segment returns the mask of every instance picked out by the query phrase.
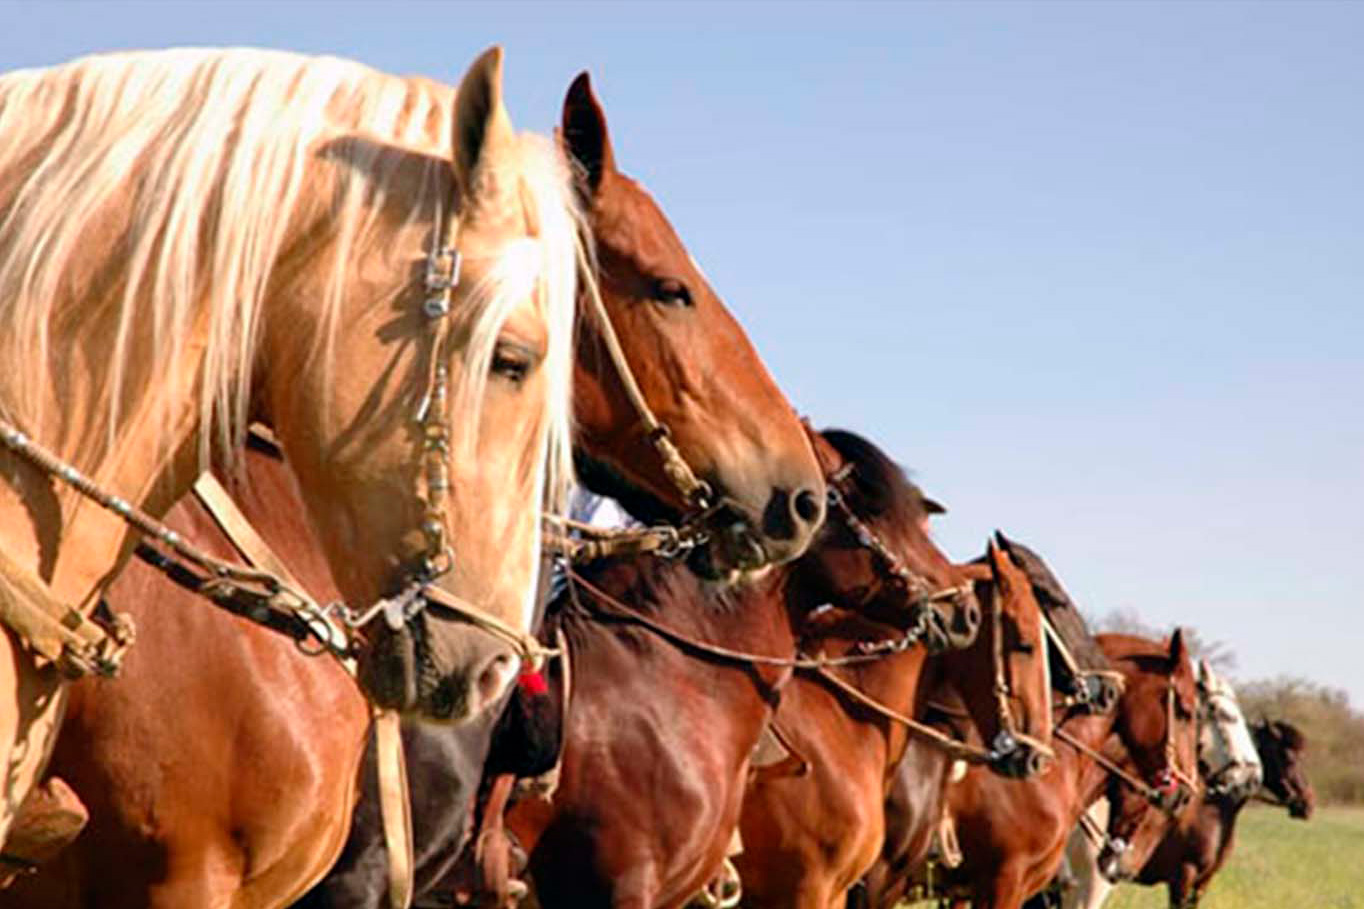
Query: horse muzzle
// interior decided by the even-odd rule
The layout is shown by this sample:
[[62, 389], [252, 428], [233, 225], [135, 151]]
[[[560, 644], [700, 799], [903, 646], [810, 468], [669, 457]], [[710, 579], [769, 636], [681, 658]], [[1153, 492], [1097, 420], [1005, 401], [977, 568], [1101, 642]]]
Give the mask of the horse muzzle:
[[1133, 875], [1125, 866], [1123, 859], [1130, 847], [1126, 840], [1120, 837], [1109, 837], [1105, 842], [1099, 854], [1097, 861], [1098, 870], [1105, 880], [1113, 884], [1118, 884], [1130, 879]]
[[939, 653], [949, 650], [968, 648], [976, 641], [981, 622], [981, 610], [974, 593], [969, 586], [964, 586], [941, 601], [919, 605], [925, 612], [923, 624], [924, 630], [921, 640], [930, 653]]

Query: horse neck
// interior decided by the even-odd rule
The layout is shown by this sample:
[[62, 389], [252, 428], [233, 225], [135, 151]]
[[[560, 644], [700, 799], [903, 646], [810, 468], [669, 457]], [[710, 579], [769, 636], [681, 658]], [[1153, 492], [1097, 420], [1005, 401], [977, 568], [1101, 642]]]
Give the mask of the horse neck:
[[[912, 647], [902, 652], [890, 653], [876, 659], [829, 670], [854, 686], [861, 692], [894, 712], [913, 716], [922, 688], [926, 655], [923, 647]], [[873, 623], [850, 610], [837, 609], [813, 616], [803, 623], [800, 643], [801, 653], [838, 658], [857, 653], [857, 644], [884, 638], [889, 630], [884, 626]], [[908, 742], [908, 732], [904, 726], [859, 706], [852, 710], [847, 695], [835, 692], [825, 681], [802, 672], [800, 678], [808, 684], [834, 694], [838, 720], [854, 728], [857, 742], [871, 743], [867, 727], [874, 731], [875, 739], [884, 750], [883, 761], [888, 770], [900, 761]], [[788, 596], [796, 613], [803, 614], [811, 605], [802, 586], [793, 584]], [[819, 698], [814, 704], [824, 705], [831, 703]]]
[[[726, 589], [703, 580], [681, 563], [648, 555], [606, 560], [582, 572], [582, 578], [609, 597], [674, 632], [693, 640], [730, 649], [788, 659], [795, 653], [795, 638], [782, 594], [785, 570], [779, 568], [753, 583]], [[593, 637], [612, 636], [622, 629], [640, 631], [650, 645], [674, 650], [678, 647], [630, 622], [571, 621], [574, 631], [587, 644]], [[575, 597], [590, 615], [595, 611], [588, 601], [597, 594], [585, 589], [575, 590], [571, 584], [561, 599], [571, 604]], [[687, 655], [687, 659], [703, 664], [709, 661], [706, 657]]]
[[[1058, 767], [1073, 783], [1073, 789], [1078, 799], [1077, 814], [1100, 795], [1110, 773], [1090, 756], [1067, 744], [1059, 742], [1056, 750]], [[1116, 710], [1100, 715], [1091, 715], [1078, 711], [1059, 724], [1065, 731], [1090, 749], [1102, 753], [1106, 742], [1116, 727], [1117, 715]]]

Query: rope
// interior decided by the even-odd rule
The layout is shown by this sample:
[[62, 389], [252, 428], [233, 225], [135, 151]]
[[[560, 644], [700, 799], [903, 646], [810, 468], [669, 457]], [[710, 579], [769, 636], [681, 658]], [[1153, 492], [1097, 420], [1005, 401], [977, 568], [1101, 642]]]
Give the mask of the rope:
[[915, 734], [929, 740], [943, 749], [952, 757], [979, 764], [989, 764], [993, 755], [984, 748], [956, 740], [934, 728], [887, 706], [863, 692], [855, 686], [830, 672], [823, 665], [813, 669], [819, 677], [872, 711], [886, 718], [902, 724]]
[[706, 482], [698, 478], [671, 440], [669, 429], [657, 419], [644, 396], [630, 367], [604, 302], [596, 288], [592, 285], [588, 295], [600, 328], [600, 333], [616, 369], [626, 395], [644, 427], [646, 437], [661, 457], [663, 472], [688, 503], [698, 510], [707, 510], [713, 492]]
[[1053, 729], [1053, 736], [1068, 744], [1092, 760], [1152, 803], [1157, 803], [1160, 797], [1159, 792], [1148, 784], [1131, 774], [1115, 763], [1071, 734], [1062, 725]]
[[[888, 655], [885, 651], [851, 654], [840, 657], [783, 657], [728, 648], [692, 637], [636, 610], [592, 584], [568, 566], [565, 572], [570, 581], [570, 589], [581, 588], [589, 593], [599, 612], [612, 618], [642, 627], [682, 649], [695, 651], [726, 662], [767, 666], [785, 669], [813, 669], [851, 665], [876, 661]], [[907, 638], [895, 640], [896, 645]]]

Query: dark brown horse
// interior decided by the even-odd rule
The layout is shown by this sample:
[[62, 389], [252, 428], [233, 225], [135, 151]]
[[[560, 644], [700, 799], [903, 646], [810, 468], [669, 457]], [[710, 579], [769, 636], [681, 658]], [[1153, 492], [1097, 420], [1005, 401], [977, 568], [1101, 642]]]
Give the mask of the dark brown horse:
[[[1004, 780], [979, 768], [969, 770], [963, 780], [948, 787], [947, 801], [963, 856], [961, 864], [950, 871], [938, 869], [934, 875], [960, 907], [968, 903], [980, 909], [1015, 909], [1050, 880], [1062, 860], [1066, 840], [1083, 810], [1106, 789], [1109, 773], [1090, 756], [1095, 752], [1131, 757], [1149, 794], [1170, 792], [1172, 780], [1195, 770], [1195, 679], [1181, 632], [1176, 631], [1167, 645], [1127, 636], [1105, 635], [1095, 638], [1123, 678], [1125, 687], [1115, 713], [1095, 715], [1071, 710], [1060, 723], [1055, 741], [1057, 759], [1047, 773], [1023, 781]], [[883, 905], [879, 892], [869, 894], [872, 905]]]
[[[844, 500], [864, 531], [859, 535], [842, 515], [834, 516], [803, 559], [734, 591], [719, 591], [671, 565], [652, 560], [619, 561], [597, 567], [562, 599], [558, 620], [573, 653], [576, 675], [566, 725], [562, 773], [552, 802], [522, 801], [509, 812], [508, 824], [529, 854], [529, 868], [540, 903], [546, 906], [666, 907], [683, 905], [717, 874], [737, 825], [752, 752], [790, 675], [790, 668], [729, 657], [666, 637], [632, 619], [616, 602], [699, 641], [787, 660], [796, 654], [796, 630], [810, 611], [825, 604], [883, 618], [916, 616], [918, 596], [886, 562], [887, 553], [912, 576], [939, 589], [959, 585], [961, 575], [932, 544], [922, 529], [924, 514], [919, 494], [879, 450], [849, 433], [826, 433], [823, 458], [832, 475], [846, 474]], [[968, 595], [957, 602], [966, 613], [979, 609]]]
[[[353, 683], [328, 660], [303, 658], [292, 642], [215, 610], [135, 563], [111, 590], [110, 601], [135, 617], [141, 633], [120, 680], [77, 684], [50, 772], [71, 782], [94, 816], [90, 826], [58, 864], [0, 896], [0, 906], [220, 906], [279, 905], [295, 899], [327, 872], [346, 837], [369, 714]], [[591, 223], [601, 253], [603, 299], [646, 400], [667, 423], [684, 458], [754, 526], [724, 546], [714, 562], [749, 564], [753, 542], [766, 558], [786, 558], [800, 550], [823, 513], [823, 480], [802, 425], [774, 385], [742, 331], [711, 290], [658, 208], [641, 188], [615, 170], [601, 110], [583, 78], [574, 83], [564, 107], [568, 148], [585, 163]], [[579, 444], [595, 488], [617, 492], [655, 513], [677, 513], [688, 507], [658, 476], [657, 456], [637, 436], [638, 419], [611, 361], [600, 354], [598, 328], [585, 319], [578, 346], [575, 403], [583, 433]], [[235, 494], [247, 516], [320, 602], [334, 598], [334, 584], [315, 558], [315, 544], [287, 469], [260, 452], [251, 452]], [[225, 555], [234, 550], [196, 503], [183, 502], [170, 520], [186, 537]], [[487, 735], [479, 736], [466, 764], [481, 768]], [[477, 779], [462, 779], [466, 793]]]
[[[800, 671], [784, 689], [775, 721], [809, 770], [801, 774], [755, 775], [745, 793], [741, 827], [745, 851], [734, 861], [743, 883], [744, 905], [822, 908], [843, 904], [844, 894], [879, 857], [884, 836], [885, 781], [904, 753], [914, 731], [854, 700], [818, 674]], [[924, 648], [911, 648], [884, 660], [837, 674], [878, 703], [903, 716], [921, 716], [921, 692], [935, 689], [937, 680], [952, 679], [984, 741], [997, 744], [988, 756], [993, 768], [1012, 777], [1039, 772], [1050, 730], [1051, 689], [1041, 616], [1028, 579], [991, 540], [988, 549], [989, 566], [970, 566], [985, 573], [975, 584], [983, 615], [980, 633], [970, 647], [929, 656]], [[816, 631], [823, 652], [835, 655], [855, 652], [860, 642], [836, 628]], [[1001, 689], [1007, 708], [996, 698]]]

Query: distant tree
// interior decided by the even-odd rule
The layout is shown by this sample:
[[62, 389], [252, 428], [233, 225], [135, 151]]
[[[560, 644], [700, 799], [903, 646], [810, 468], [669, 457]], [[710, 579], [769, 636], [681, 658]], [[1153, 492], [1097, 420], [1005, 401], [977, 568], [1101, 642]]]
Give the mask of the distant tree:
[[[1127, 634], [1150, 638], [1161, 639], [1168, 637], [1174, 630], [1173, 626], [1162, 629], [1148, 623], [1131, 607], [1112, 609], [1101, 617], [1087, 616], [1086, 621], [1096, 633], [1110, 633]], [[1227, 642], [1207, 640], [1194, 626], [1181, 625], [1184, 631], [1185, 641], [1195, 659], [1206, 659], [1216, 672], [1222, 674], [1230, 674], [1237, 666], [1236, 654]]]

